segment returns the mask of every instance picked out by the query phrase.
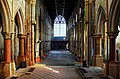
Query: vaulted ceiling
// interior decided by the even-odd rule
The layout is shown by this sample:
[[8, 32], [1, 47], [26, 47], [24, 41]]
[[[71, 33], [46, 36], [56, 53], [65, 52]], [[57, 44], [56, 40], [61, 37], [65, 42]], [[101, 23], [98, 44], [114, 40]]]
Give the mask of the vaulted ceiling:
[[75, 6], [75, 2], [78, 0], [43, 0], [46, 6], [48, 13], [49, 14], [51, 19], [52, 19], [52, 23], [53, 22], [57, 15], [63, 15], [66, 21], [68, 21], [72, 13]]

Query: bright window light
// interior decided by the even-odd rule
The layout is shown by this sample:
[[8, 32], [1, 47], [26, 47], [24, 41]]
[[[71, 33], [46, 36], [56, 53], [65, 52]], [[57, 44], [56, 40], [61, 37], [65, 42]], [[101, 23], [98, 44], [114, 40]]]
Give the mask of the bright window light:
[[66, 37], [66, 22], [63, 16], [59, 15], [59, 17], [58, 15], [54, 21], [54, 37]]

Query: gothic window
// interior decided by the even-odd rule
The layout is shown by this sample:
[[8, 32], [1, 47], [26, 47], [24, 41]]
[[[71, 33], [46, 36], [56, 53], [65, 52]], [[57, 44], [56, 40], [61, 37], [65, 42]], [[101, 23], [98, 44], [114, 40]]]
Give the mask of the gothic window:
[[66, 22], [63, 16], [60, 15], [56, 17], [54, 21], [54, 37], [66, 37]]

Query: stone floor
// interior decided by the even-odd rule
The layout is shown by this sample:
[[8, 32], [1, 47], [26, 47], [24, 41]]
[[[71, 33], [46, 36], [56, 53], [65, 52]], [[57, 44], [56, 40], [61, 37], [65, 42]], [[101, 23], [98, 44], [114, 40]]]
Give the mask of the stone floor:
[[[68, 66], [70, 67], [64, 66], [48, 66], [37, 64], [39, 66], [36, 66], [29, 68], [30, 69], [26, 72], [25, 72], [17, 78], [15, 79], [82, 79], [78, 72], [76, 68], [71, 66], [72, 67]], [[10, 79], [12, 79], [11, 77]]]
[[74, 66], [74, 65], [76, 61], [76, 59], [74, 55], [73, 55], [68, 51], [53, 51], [49, 52], [47, 56], [43, 62], [41, 63], [36, 64], [33, 66], [25, 68], [19, 69], [14, 76], [6, 78], [7, 79], [83, 79], [80, 75], [79, 70], [77, 68], [79, 67]]
[[76, 62], [76, 57], [68, 51], [52, 51], [48, 53], [46, 58], [45, 59], [42, 63], [37, 63], [33, 66], [30, 66], [26, 68], [22, 68], [18, 69], [15, 75], [13, 76], [11, 76], [5, 79], [113, 79], [111, 78], [103, 78], [104, 76], [104, 72], [102, 68], [98, 67], [82, 67], [82, 63], [81, 65], [80, 62]]
[[47, 56], [43, 62], [42, 63], [47, 65], [48, 66], [73, 66], [74, 65], [76, 61], [76, 57], [68, 51], [60, 50], [62, 51], [50, 51], [47, 55]]

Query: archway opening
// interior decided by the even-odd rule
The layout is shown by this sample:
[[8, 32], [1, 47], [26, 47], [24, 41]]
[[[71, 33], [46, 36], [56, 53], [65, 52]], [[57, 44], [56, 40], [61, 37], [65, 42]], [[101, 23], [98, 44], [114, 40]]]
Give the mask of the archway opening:
[[105, 26], [105, 22], [106, 16], [104, 8], [101, 6], [100, 5], [98, 12], [98, 26], [97, 33], [100, 34], [101, 34], [100, 41], [100, 45], [99, 50], [100, 48], [99, 53], [99, 55], [102, 56], [101, 59], [102, 62], [103, 60], [106, 61], [106, 56], [107, 58], [106, 54], [107, 50], [106, 41], [107, 36], [106, 31], [107, 33], [107, 27]]
[[119, 9], [120, 5], [120, 1], [118, 0], [114, 0], [112, 3], [110, 10], [109, 17], [110, 15], [109, 21], [109, 25], [110, 27], [108, 29], [109, 32], [114, 33], [112, 36], [113, 37], [117, 37], [115, 38], [114, 39], [114, 44], [111, 40], [110, 43], [113, 43], [111, 48], [110, 46], [109, 49], [110, 51], [114, 51], [114, 53], [110, 52], [110, 54], [109, 58], [113, 61], [114, 60], [115, 61], [117, 61], [115, 60], [120, 61], [120, 53], [119, 55], [120, 51], [120, 34], [119, 36], [120, 29], [119, 31], [120, 27], [120, 7]]
[[15, 49], [13, 49], [15, 53], [14, 52], [15, 59], [14, 57], [15, 61], [17, 70], [19, 67], [19, 62], [18, 57], [20, 52], [19, 47], [19, 41], [18, 34], [19, 36], [19, 31], [18, 26], [19, 28], [19, 22], [18, 17], [19, 19], [18, 14], [19, 13], [17, 13], [14, 20], [15, 20], [14, 27], [14, 38], [12, 39], [13, 41], [13, 48]]

